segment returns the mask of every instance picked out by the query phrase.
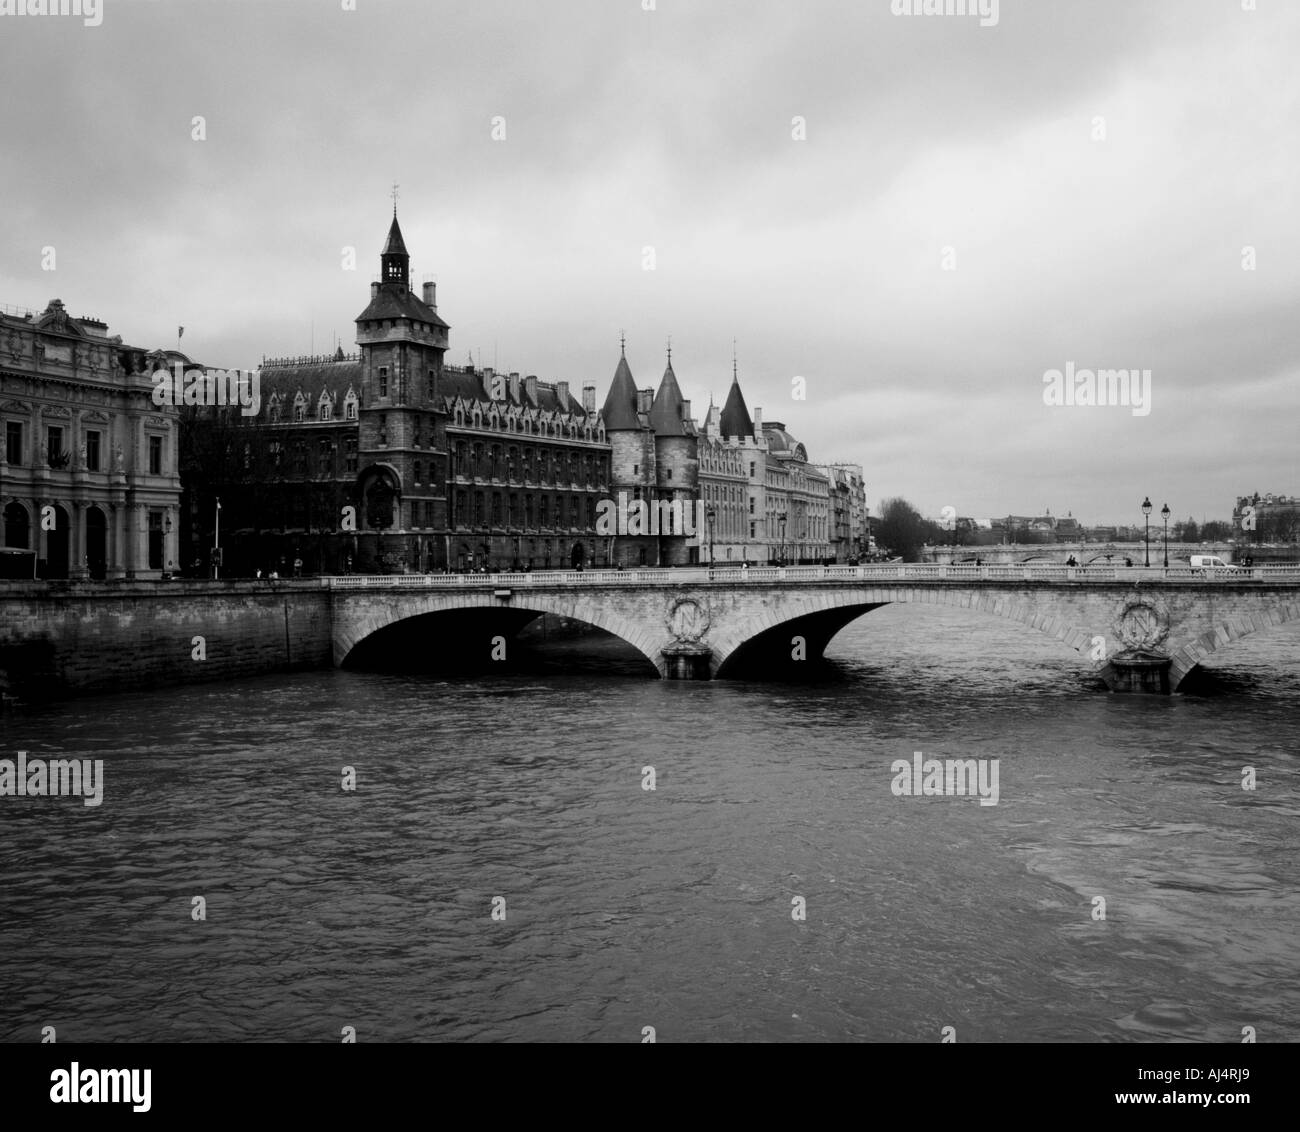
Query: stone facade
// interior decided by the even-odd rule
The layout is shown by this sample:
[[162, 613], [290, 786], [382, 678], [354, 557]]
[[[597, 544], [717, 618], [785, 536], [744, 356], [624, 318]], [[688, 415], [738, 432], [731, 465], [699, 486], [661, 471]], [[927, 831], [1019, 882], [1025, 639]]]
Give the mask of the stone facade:
[[0, 506], [0, 555], [5, 575], [79, 579], [158, 578], [177, 569], [181, 482], [178, 474], [177, 409], [171, 404], [155, 405], [153, 371], [187, 359], [176, 351], [147, 351], [126, 345], [97, 319], [71, 317], [56, 298], [41, 313], [9, 311], [0, 314]]
[[650, 533], [631, 525], [608, 536], [608, 562], [620, 566], [676, 566], [699, 562], [701, 540], [695, 504], [699, 490], [697, 427], [690, 414], [690, 402], [682, 399], [670, 359], [657, 392], [648, 388], [638, 390], [623, 350], [601, 413], [611, 451], [610, 498], [615, 505], [644, 503], [655, 527]]

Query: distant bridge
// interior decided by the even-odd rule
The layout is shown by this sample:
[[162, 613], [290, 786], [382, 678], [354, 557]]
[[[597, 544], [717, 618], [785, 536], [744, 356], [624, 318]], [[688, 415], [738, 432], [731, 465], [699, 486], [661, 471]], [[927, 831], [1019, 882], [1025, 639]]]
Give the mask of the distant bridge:
[[[850, 621], [885, 604], [914, 603], [955, 606], [1018, 621], [1078, 651], [1113, 691], [1172, 692], [1198, 663], [1223, 645], [1300, 617], [1300, 567], [1261, 567], [1232, 570], [1117, 566], [892, 564], [888, 565], [727, 569], [692, 568], [482, 574], [339, 576], [322, 579], [330, 594], [333, 655], [336, 666], [354, 661], [361, 646], [383, 649], [384, 635], [416, 618], [426, 618], [429, 647], [489, 652], [491, 641], [511, 635], [538, 615], [549, 613], [584, 622], [613, 633], [637, 650], [666, 678], [707, 678], [737, 675], [756, 662], [771, 671], [820, 657], [829, 641]], [[457, 636], [439, 638], [435, 614], [457, 614]]]

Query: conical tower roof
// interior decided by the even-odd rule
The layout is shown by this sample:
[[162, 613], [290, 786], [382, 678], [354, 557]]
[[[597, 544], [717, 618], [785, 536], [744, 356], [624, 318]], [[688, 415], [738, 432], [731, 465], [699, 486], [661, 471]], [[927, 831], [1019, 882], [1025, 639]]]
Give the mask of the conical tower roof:
[[620, 430], [635, 430], [640, 428], [641, 424], [636, 410], [637, 392], [634, 380], [624, 354], [621, 354], [616, 371], [604, 404], [602, 415], [606, 432]]
[[683, 423], [683, 399], [669, 358], [666, 369], [652, 406], [650, 416], [650, 422], [657, 436], [685, 436], [686, 432]]
[[395, 212], [388, 235], [387, 241], [382, 253], [384, 255], [408, 255], [407, 250]]
[[721, 414], [720, 422], [721, 434], [725, 437], [741, 436], [745, 437], [753, 435], [753, 423], [747, 408], [737, 377], [733, 375], [733, 382]]

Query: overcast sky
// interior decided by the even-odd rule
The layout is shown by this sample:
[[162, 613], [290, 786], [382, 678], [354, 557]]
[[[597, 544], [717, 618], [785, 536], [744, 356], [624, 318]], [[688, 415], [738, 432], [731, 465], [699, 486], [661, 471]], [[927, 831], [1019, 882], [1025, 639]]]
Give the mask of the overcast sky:
[[[746, 398], [805, 442], [812, 458], [861, 462], [871, 504], [900, 493], [928, 514], [1072, 513], [1088, 522], [1139, 522], [1143, 495], [1181, 517], [1227, 517], [1239, 492], [1300, 493], [1300, 177], [1300, 2], [1223, 0], [1002, 0], [992, 27], [975, 16], [894, 16], [890, 0], [654, 0], [465, 0], [256, 0], [106, 0], [98, 28], [71, 16], [0, 16], [0, 64], [8, 97], [0, 131], [0, 303], [40, 309], [54, 296], [140, 346], [175, 346], [210, 365], [252, 367], [264, 356], [351, 347], [392, 211], [392, 182], [416, 280], [436, 276], [440, 314], [452, 325], [449, 358], [607, 389], [623, 328], [638, 385], [658, 385], [671, 334], [674, 370], [698, 417], [728, 390], [733, 337]], [[1066, 367], [1150, 369], [1150, 410], [1044, 404], [1044, 373]], [[42, 270], [44, 247], [56, 248], [56, 270]], [[357, 269], [343, 270], [344, 248], [356, 247]], [[806, 379], [806, 400], [793, 398], [793, 376]]]

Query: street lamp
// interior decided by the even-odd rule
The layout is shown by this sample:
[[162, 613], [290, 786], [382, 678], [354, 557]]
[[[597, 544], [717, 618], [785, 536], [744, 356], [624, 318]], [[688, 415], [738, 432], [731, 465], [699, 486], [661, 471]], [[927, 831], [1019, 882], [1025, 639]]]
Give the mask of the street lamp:
[[1164, 566], [1167, 571], [1169, 566], [1168, 549], [1168, 519], [1171, 512], [1166, 502], [1162, 507], [1160, 514], [1161, 514], [1164, 522]]
[[780, 544], [780, 564], [783, 568], [785, 564], [785, 535], [787, 516], [787, 512], [782, 511], [778, 516], [781, 531]]
[[711, 501], [706, 508], [706, 516], [709, 528], [709, 568], [712, 569], [715, 561], [714, 548], [714, 523], [716, 516], [716, 507]]
[[1149, 568], [1149, 517], [1153, 507], [1148, 497], [1146, 497], [1141, 507], [1144, 517], [1145, 526], [1144, 543], [1144, 549], [1145, 566]]

